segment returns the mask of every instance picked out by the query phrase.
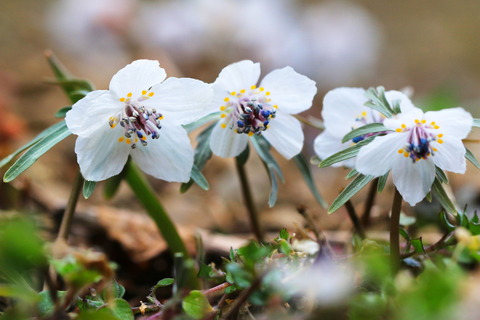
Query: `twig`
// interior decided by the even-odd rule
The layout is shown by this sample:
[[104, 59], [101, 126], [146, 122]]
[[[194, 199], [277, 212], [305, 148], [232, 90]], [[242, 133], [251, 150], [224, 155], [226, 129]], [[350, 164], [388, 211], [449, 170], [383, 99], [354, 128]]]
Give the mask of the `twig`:
[[[435, 252], [456, 243], [456, 239], [452, 242], [447, 242], [447, 238], [448, 240], [454, 232], [447, 232], [436, 242], [433, 244], [424, 249], [424, 254], [427, 254]], [[401, 255], [401, 259], [404, 259], [412, 256], [416, 254], [416, 253], [417, 252], [414, 251], [407, 253]]]
[[357, 215], [354, 207], [350, 200], [348, 200], [345, 204], [346, 209], [355, 229], [357, 234], [362, 238], [360, 239], [365, 239], [365, 233], [359, 219]]
[[204, 296], [205, 295], [209, 295], [214, 293], [218, 293], [222, 291], [228, 287], [232, 285], [233, 284], [227, 283], [229, 282], [225, 282], [221, 284], [211, 288], [203, 291]]
[[244, 291], [237, 297], [235, 301], [231, 307], [225, 315], [223, 315], [221, 319], [229, 320], [233, 318], [231, 317], [236, 314], [239, 310], [241, 306], [245, 303], [252, 293], [261, 285], [262, 279], [264, 277], [257, 277], [253, 282], [249, 288]]

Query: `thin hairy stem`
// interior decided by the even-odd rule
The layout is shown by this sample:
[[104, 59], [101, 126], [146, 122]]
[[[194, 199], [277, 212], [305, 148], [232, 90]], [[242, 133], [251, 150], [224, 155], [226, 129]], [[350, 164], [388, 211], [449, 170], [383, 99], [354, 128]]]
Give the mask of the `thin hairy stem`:
[[369, 189], [365, 206], [364, 212], [361, 218], [361, 222], [364, 227], [368, 227], [370, 224], [371, 211], [375, 201], [375, 199], [377, 192], [378, 178], [375, 178], [370, 185], [370, 189]]
[[390, 224], [390, 253], [393, 273], [395, 274], [398, 272], [400, 265], [400, 241], [399, 237], [400, 225], [399, 227], [400, 220], [400, 216], [402, 201], [402, 197], [396, 188], [395, 192], [392, 208]]
[[69, 199], [62, 219], [58, 235], [57, 234], [57, 239], [61, 239], [66, 241], [70, 232], [74, 214], [78, 199], [83, 187], [84, 180], [79, 170], [73, 184]]
[[349, 217], [352, 222], [356, 232], [361, 238], [361, 239], [365, 239], [365, 233], [361, 223], [357, 215], [354, 207], [350, 200], [348, 200], [345, 204]]

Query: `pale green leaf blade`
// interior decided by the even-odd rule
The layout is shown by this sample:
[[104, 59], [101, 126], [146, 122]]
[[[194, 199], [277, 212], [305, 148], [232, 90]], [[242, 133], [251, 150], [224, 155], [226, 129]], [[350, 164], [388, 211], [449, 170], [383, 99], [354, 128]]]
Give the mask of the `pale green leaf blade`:
[[441, 183], [438, 178], [435, 178], [434, 182], [432, 186], [432, 190], [435, 192], [436, 197], [439, 201], [443, 208], [448, 212], [454, 215], [457, 215], [457, 211], [455, 206], [448, 196]]
[[370, 137], [366, 139], [359, 142], [348, 148], [334, 154], [330, 156], [325, 159], [320, 163], [319, 167], [327, 167], [336, 163], [356, 157], [358, 153], [360, 150], [360, 148], [372, 142], [375, 137]]
[[84, 182], [83, 189], [83, 195], [85, 199], [88, 199], [90, 197], [94, 190], [96, 185], [96, 182], [94, 181], [89, 181], [85, 180]]
[[357, 137], [363, 136], [367, 134], [392, 131], [393, 130], [389, 129], [382, 124], [380, 123], [371, 123], [353, 130], [348, 133], [343, 137], [342, 142], [343, 143], [344, 143]]
[[302, 175], [307, 185], [317, 201], [322, 207], [326, 208], [329, 206], [328, 205], [325, 200], [324, 200], [320, 194], [313, 178], [312, 172], [310, 168], [309, 164], [303, 155], [301, 153], [296, 156], [293, 159], [298, 168]]
[[475, 156], [470, 150], [466, 148], [466, 153], [465, 158], [471, 162], [476, 168], [480, 169], [480, 164], [478, 160], [477, 160]]
[[346, 203], [349, 199], [359, 191], [374, 178], [373, 176], [360, 174], [351, 181], [351, 182], [340, 194], [333, 202], [328, 211], [329, 214], [333, 213]]

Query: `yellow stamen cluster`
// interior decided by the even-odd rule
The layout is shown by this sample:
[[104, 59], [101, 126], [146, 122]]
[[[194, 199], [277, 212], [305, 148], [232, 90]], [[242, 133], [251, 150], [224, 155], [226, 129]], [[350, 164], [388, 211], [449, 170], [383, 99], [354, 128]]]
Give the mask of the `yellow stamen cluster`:
[[[141, 91], [142, 99], [147, 99], [153, 96], [154, 96], [154, 92], [148, 92], [147, 90], [143, 90]], [[134, 95], [132, 94], [134, 93], [131, 92], [127, 93], [126, 98], [124, 97], [119, 98], [119, 101], [122, 102], [129, 102], [131, 97]]]

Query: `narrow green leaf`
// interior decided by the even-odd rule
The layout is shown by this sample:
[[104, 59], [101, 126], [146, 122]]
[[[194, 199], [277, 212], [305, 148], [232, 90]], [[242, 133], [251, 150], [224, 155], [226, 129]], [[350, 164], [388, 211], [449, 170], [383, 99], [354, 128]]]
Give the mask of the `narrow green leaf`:
[[250, 152], [248, 144], [243, 152], [242, 150], [242, 153], [236, 157], [236, 160], [239, 165], [244, 166], [246, 163], [249, 157]]
[[155, 287], [157, 288], [162, 287], [164, 287], [172, 285], [175, 281], [173, 278], [165, 278], [158, 281]]
[[197, 290], [192, 290], [189, 294], [182, 302], [182, 307], [186, 314], [195, 319], [202, 319], [210, 312], [214, 310], [209, 303], [209, 302], [205, 295], [201, 292]]
[[470, 150], [466, 148], [466, 153], [465, 158], [471, 162], [476, 168], [480, 169], [480, 164], [478, 160], [477, 160], [475, 156]]
[[273, 207], [275, 204], [277, 200], [278, 188], [278, 182], [277, 177], [274, 171], [264, 162], [263, 163], [264, 165], [267, 170], [269, 177], [271, 185], [271, 191], [269, 195], [269, 199], [268, 201], [269, 207]]
[[293, 159], [298, 168], [302, 175], [307, 185], [314, 196], [316, 200], [322, 207], [326, 208], [329, 206], [326, 202], [322, 197], [319, 192], [314, 181], [310, 167], [304, 156], [301, 153], [296, 156]]
[[441, 211], [440, 215], [440, 219], [442, 223], [447, 229], [450, 232], [454, 230], [455, 230], [456, 226], [450, 222], [449, 218], [448, 220], [448, 216], [446, 212], [447, 211]]
[[71, 106], [67, 106], [63, 107], [56, 112], [54, 116], [57, 118], [65, 118], [66, 114], [70, 109], [71, 111]]
[[352, 169], [347, 175], [345, 178], [347, 180], [348, 180], [358, 175], [359, 173], [356, 169]]
[[432, 186], [432, 190], [434, 191], [437, 198], [444, 209], [448, 212], [454, 215], [457, 215], [457, 211], [454, 204], [453, 203], [448, 197], [441, 183], [438, 178], [435, 178], [434, 182]]
[[106, 199], [110, 199], [114, 197], [119, 188], [121, 183], [125, 176], [125, 168], [121, 173], [110, 178], [105, 181], [104, 185], [103, 194]]
[[351, 181], [351, 182], [340, 194], [333, 202], [328, 211], [329, 215], [337, 210], [343, 205], [354, 195], [359, 191], [374, 178], [373, 176], [360, 174]]
[[391, 106], [394, 113], [395, 114], [401, 113], [400, 100], [393, 100]]
[[61, 121], [46, 129], [41, 132], [29, 142], [23, 146], [18, 149], [14, 152], [5, 158], [0, 161], [0, 168], [2, 167], [9, 162], [16, 156], [33, 145], [37, 143], [45, 137], [49, 135], [53, 132], [56, 132], [57, 130], [65, 125], [65, 121]]
[[371, 100], [364, 104], [373, 109], [378, 111], [387, 117], [387, 118], [391, 118], [394, 114], [394, 113], [390, 105], [386, 99], [383, 87], [369, 88], [364, 95]]
[[378, 178], [377, 191], [379, 193], [380, 193], [384, 190], [386, 183], [387, 182], [390, 171], [387, 172], [387, 173], [382, 176]]
[[416, 253], [422, 254], [425, 253], [424, 245], [423, 244], [422, 237], [415, 239], [411, 239], [411, 243], [414, 248]]
[[66, 125], [64, 121], [62, 126], [58, 127], [58, 129], [52, 132], [34, 145], [19, 158], [7, 171], [4, 176], [4, 182], [9, 182], [13, 180], [35, 163], [40, 157], [59, 142], [66, 138], [71, 134]]
[[410, 239], [410, 235], [409, 235], [407, 230], [405, 228], [401, 227], [400, 226], [399, 231], [400, 235], [406, 240], [409, 241]]
[[215, 120], [219, 119], [220, 113], [222, 112], [216, 112], [205, 116], [194, 122], [183, 126], [186, 131], [190, 133], [191, 132], [209, 122]]
[[342, 142], [343, 143], [344, 143], [357, 137], [363, 136], [367, 134], [392, 131], [393, 130], [389, 129], [382, 124], [380, 123], [372, 123], [368, 124], [353, 130], [348, 133], [343, 137]]
[[96, 182], [94, 181], [89, 181], [85, 180], [84, 182], [83, 189], [83, 195], [85, 199], [88, 199], [90, 197], [94, 190], [96, 185]]
[[[209, 185], [207, 180], [200, 170], [198, 168], [195, 164], [192, 168], [191, 177], [192, 180], [201, 188], [206, 191], [209, 190]], [[184, 185], [183, 183], [182, 186]]]
[[356, 156], [360, 150], [360, 148], [370, 143], [376, 137], [370, 137], [366, 139], [359, 142], [352, 146], [334, 154], [330, 156], [325, 159], [320, 163], [319, 167], [326, 167], [331, 165], [345, 160], [350, 159]]
[[428, 192], [425, 197], [426, 200], [430, 203], [431, 203], [433, 199], [432, 194], [432, 192]]
[[476, 127], [480, 127], [480, 119], [475, 119], [477, 118], [473, 119], [473, 126]]
[[448, 178], [443, 170], [436, 166], [436, 176], [440, 181], [442, 183], [448, 184], [449, 182]]

